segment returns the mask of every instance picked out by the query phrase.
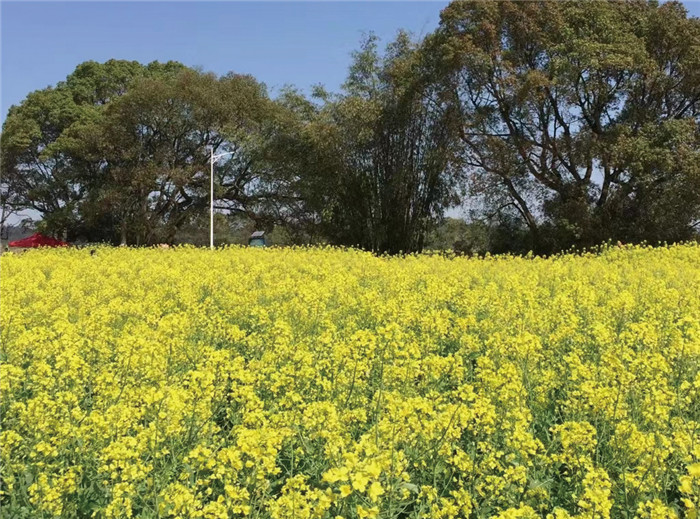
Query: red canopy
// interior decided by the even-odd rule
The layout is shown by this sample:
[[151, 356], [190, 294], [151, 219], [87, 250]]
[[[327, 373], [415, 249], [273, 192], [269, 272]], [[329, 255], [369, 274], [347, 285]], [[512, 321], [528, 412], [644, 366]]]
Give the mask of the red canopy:
[[45, 236], [39, 233], [35, 233], [34, 235], [23, 239], [14, 241], [9, 243], [9, 247], [23, 247], [27, 248], [36, 247], [55, 247], [68, 246], [68, 243], [56, 239], [51, 237]]

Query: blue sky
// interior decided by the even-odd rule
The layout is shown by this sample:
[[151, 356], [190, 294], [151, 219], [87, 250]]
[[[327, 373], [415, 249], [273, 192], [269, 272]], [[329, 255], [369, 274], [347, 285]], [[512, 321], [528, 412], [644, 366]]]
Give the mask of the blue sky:
[[[36, 2], [1, 0], [0, 118], [3, 122], [10, 105], [18, 103], [31, 91], [52, 85], [63, 79], [80, 63], [87, 60], [103, 61], [113, 58], [136, 60], [142, 62], [175, 60], [221, 74], [231, 71], [251, 74], [268, 85], [272, 92], [285, 84], [293, 84], [304, 89], [320, 82], [332, 90], [337, 89], [345, 78], [352, 50], [356, 49], [364, 32], [373, 31], [386, 42], [402, 27], [419, 36], [431, 31], [438, 25], [440, 11], [447, 1], [339, 2]], [[691, 15], [700, 16], [700, 1], [686, 3]]]
[[438, 25], [440, 10], [448, 3], [444, 1], [418, 2], [76, 2], [1, 2], [1, 84], [0, 107], [3, 121], [10, 105], [18, 103], [31, 91], [52, 85], [63, 79], [80, 63], [87, 60], [105, 61], [111, 58], [135, 60], [142, 62], [175, 60], [221, 74], [231, 71], [253, 74], [273, 91], [287, 83], [306, 89], [317, 82], [335, 90], [344, 81], [352, 50], [356, 49], [364, 31], [373, 31], [386, 42], [402, 27], [420, 36], [431, 31]]

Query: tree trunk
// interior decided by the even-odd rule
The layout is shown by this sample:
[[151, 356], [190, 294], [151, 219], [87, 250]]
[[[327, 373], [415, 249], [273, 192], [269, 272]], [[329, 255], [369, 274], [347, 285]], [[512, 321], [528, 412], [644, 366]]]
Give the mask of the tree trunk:
[[121, 223], [121, 228], [120, 232], [121, 232], [120, 246], [126, 246], [127, 244], [127, 223], [125, 219]]

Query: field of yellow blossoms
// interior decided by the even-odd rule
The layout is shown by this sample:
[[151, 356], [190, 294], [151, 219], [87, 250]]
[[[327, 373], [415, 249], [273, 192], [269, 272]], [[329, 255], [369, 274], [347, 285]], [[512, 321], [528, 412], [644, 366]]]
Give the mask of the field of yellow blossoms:
[[425, 255], [393, 258], [336, 249], [150, 249], [44, 250], [1, 256], [0, 442], [1, 458], [0, 515], [4, 518], [94, 517], [187, 518], [468, 518], [631, 519], [696, 518], [700, 500], [700, 245], [610, 248], [598, 254], [564, 255], [550, 259], [499, 257], [472, 259]]

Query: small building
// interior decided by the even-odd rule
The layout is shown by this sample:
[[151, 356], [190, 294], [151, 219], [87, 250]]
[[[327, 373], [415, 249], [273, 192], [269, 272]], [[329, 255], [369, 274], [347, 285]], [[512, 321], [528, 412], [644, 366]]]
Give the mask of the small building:
[[248, 245], [254, 247], [266, 247], [265, 231], [256, 231], [251, 234], [248, 241]]

